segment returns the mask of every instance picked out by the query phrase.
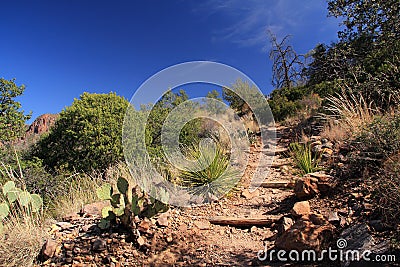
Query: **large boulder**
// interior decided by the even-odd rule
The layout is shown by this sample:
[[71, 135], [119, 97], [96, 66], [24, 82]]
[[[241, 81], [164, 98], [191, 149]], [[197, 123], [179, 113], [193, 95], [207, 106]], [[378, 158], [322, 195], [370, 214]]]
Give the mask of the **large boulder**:
[[325, 220], [315, 220], [315, 218], [311, 220], [311, 215], [306, 215], [297, 220], [293, 225], [275, 240], [275, 245], [278, 249], [282, 249], [286, 251], [295, 250], [299, 252], [312, 249], [316, 251], [320, 251], [328, 246], [333, 238], [335, 230], [335, 227]]

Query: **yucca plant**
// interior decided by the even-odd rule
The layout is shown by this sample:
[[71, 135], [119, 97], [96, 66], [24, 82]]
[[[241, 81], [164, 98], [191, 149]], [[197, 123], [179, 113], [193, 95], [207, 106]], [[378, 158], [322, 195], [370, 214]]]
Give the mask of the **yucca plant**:
[[222, 148], [218, 145], [213, 145], [210, 143], [206, 143], [201, 146], [201, 148], [195, 147], [189, 148], [186, 152], [189, 158], [193, 160], [193, 163], [186, 167], [180, 174], [183, 186], [189, 187], [194, 194], [203, 195], [207, 198], [211, 196], [220, 196], [227, 193], [236, 186], [240, 179], [239, 171], [234, 168], [230, 165], [229, 156], [225, 154]]
[[291, 143], [289, 147], [289, 149], [291, 156], [299, 169], [305, 174], [314, 172], [318, 170], [318, 166], [320, 159], [320, 155], [315, 154], [313, 157], [311, 146], [308, 144], [303, 144], [299, 143], [295, 142], [297, 143]]

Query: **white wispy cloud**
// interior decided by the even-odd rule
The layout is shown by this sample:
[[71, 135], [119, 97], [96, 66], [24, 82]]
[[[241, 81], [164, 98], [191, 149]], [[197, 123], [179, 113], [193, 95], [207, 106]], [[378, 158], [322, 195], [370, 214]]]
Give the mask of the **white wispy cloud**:
[[[206, 16], [217, 15], [225, 17], [228, 24], [224, 27], [215, 29], [213, 33], [213, 41], [228, 41], [236, 44], [240, 46], [256, 46], [264, 50], [270, 46], [267, 31], [268, 29], [275, 34], [279, 40], [288, 34], [302, 33], [314, 23], [309, 20], [317, 12], [325, 12], [326, 2], [322, 1], [310, 0], [295, 1], [291, 0], [263, 0], [259, 1], [255, 0], [210, 0], [197, 8], [194, 12], [201, 12]], [[315, 22], [314, 27], [322, 27], [321, 22]]]

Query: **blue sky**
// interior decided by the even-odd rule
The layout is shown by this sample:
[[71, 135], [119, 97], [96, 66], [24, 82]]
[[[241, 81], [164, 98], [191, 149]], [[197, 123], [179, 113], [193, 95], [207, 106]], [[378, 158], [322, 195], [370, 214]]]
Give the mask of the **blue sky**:
[[272, 90], [271, 79], [271, 63], [268, 57], [270, 46], [266, 32], [268, 28], [277, 35], [278, 39], [288, 34], [292, 35], [291, 42], [298, 53], [305, 53], [320, 43], [329, 43], [335, 41], [339, 27], [337, 19], [327, 17], [326, 2], [322, 0], [305, 0], [301, 1], [285, 0], [243, 1], [239, 0], [215, 1], [152, 0], [144, 1], [17, 1], [2, 1], [1, 7], [0, 26], [2, 37], [0, 44], [0, 76], [8, 79], [16, 78], [17, 84], [26, 84], [25, 94], [19, 99], [25, 111], [33, 111], [33, 118], [45, 113], [57, 113], [70, 104], [83, 92], [107, 93], [111, 91], [130, 99], [135, 91], [144, 81], [157, 72], [174, 64], [195, 60], [209, 60], [227, 64], [238, 69], [248, 75], [266, 95]]

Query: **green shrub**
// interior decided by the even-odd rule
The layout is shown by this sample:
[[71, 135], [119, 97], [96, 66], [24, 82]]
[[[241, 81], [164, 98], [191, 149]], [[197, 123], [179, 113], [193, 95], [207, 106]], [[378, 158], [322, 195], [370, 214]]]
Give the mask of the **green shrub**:
[[[171, 111], [179, 105], [188, 100], [188, 96], [184, 90], [180, 90], [179, 92], [174, 92], [170, 90], [165, 93], [158, 102], [153, 106], [141, 111], [144, 112], [149, 112], [145, 129], [146, 143], [147, 150], [149, 153], [152, 159], [159, 158], [164, 159], [163, 149], [161, 143], [161, 132], [167, 118]], [[179, 142], [183, 145], [187, 145], [199, 142], [199, 136], [201, 133], [201, 119], [193, 119], [186, 124], [179, 133]], [[197, 107], [195, 103], [191, 103], [193, 112], [197, 112]], [[175, 116], [179, 116], [181, 114], [175, 114]], [[179, 122], [179, 118], [176, 118]], [[190, 105], [187, 101], [188, 106]]]
[[25, 85], [17, 86], [14, 79], [10, 80], [3, 79], [5, 78], [0, 78], [0, 144], [7, 143], [16, 139], [22, 136], [25, 130], [25, 123], [32, 115], [25, 115], [24, 111], [20, 110], [21, 104], [14, 99], [22, 95], [25, 89]]
[[44, 164], [53, 170], [62, 169], [70, 171], [82, 171], [89, 172], [93, 170], [104, 170], [112, 164], [123, 158], [123, 152], [121, 143], [122, 135], [122, 126], [126, 110], [129, 104], [127, 100], [113, 93], [105, 94], [97, 94], [83, 93], [79, 99], [75, 99], [72, 105], [64, 109], [61, 113], [59, 118], [49, 134], [40, 140], [34, 150], [33, 155], [42, 159]]
[[41, 159], [36, 157], [32, 157], [25, 151], [16, 151], [6, 145], [3, 150], [1, 150], [2, 161], [0, 163], [0, 183], [3, 183], [9, 180], [11, 175], [21, 178], [17, 179], [16, 178], [17, 186], [23, 186], [30, 192], [41, 195], [46, 206], [50, 203], [52, 198], [65, 192], [65, 188], [67, 188], [69, 182], [64, 174], [49, 173], [45, 168]]
[[318, 94], [313, 92], [311, 87], [301, 86], [289, 88], [276, 89], [271, 93], [268, 102], [270, 106], [272, 112], [276, 121], [283, 121], [288, 118], [293, 117], [301, 113], [305, 113], [309, 116], [313, 115], [314, 112], [319, 109], [322, 101]]

